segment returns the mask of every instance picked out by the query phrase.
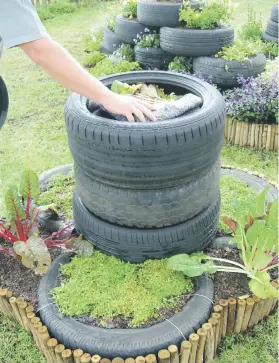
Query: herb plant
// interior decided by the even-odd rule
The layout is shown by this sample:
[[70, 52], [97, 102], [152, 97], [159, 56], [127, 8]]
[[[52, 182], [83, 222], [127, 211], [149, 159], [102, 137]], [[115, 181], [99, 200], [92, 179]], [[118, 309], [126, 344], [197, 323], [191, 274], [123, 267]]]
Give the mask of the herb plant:
[[108, 75], [118, 73], [122, 73], [131, 71], [136, 70], [141, 70], [140, 65], [136, 62], [130, 62], [126, 60], [122, 60], [117, 58], [111, 58], [107, 57], [103, 59], [103, 60], [96, 64], [96, 66], [90, 69], [90, 73], [94, 75], [96, 77], [100, 77], [104, 75]]
[[190, 71], [192, 68], [192, 58], [187, 58], [180, 56], [178, 56], [174, 58], [172, 62], [169, 63], [168, 70], [171, 71]]
[[184, 2], [179, 12], [179, 21], [184, 24], [186, 28], [201, 29], [212, 29], [218, 27], [223, 23], [228, 23], [231, 18], [233, 11], [233, 7], [230, 5], [229, 0], [224, 0], [219, 2], [215, 1], [209, 3], [206, 7], [198, 9], [194, 9], [190, 6], [189, 2]]
[[137, 39], [134, 40], [135, 44], [139, 47], [144, 48], [159, 48], [160, 46], [160, 35], [155, 33], [145, 33], [140, 35], [139, 35]]
[[133, 45], [127, 44], [122, 44], [114, 53], [114, 55], [118, 58], [122, 60], [127, 60], [125, 61], [133, 62], [134, 60], [134, 50], [132, 46]]
[[245, 79], [239, 76], [238, 80], [240, 87], [225, 91], [223, 94], [225, 100], [227, 115], [236, 121], [240, 121], [258, 123], [266, 123], [270, 124], [278, 122], [278, 89], [277, 74], [273, 74], [270, 78], [252, 77]]
[[254, 40], [261, 39], [262, 29], [262, 20], [260, 16], [258, 17], [256, 13], [250, 5], [248, 5], [248, 20], [240, 29], [238, 34], [241, 39], [248, 40]]
[[125, 1], [122, 12], [122, 15], [127, 18], [132, 19], [136, 19], [137, 17], [137, 0], [128, 0], [126, 1]]
[[92, 51], [94, 52], [86, 53], [84, 57], [83, 63], [85, 66], [92, 67], [96, 66], [96, 64], [103, 60], [106, 56], [105, 54], [98, 51]]
[[[245, 274], [250, 278], [249, 287], [252, 292], [260, 298], [277, 297], [279, 292], [271, 285], [268, 271], [279, 266], [278, 261], [278, 198], [266, 208], [265, 201], [268, 189], [266, 189], [255, 198], [254, 204], [250, 206], [249, 213], [243, 212], [241, 205], [238, 201], [234, 201], [233, 206], [238, 217], [234, 220], [231, 218], [223, 217], [224, 222], [230, 227], [234, 234], [233, 242], [241, 252], [240, 254], [243, 264], [228, 260], [209, 256], [203, 253], [195, 253], [191, 255], [183, 254], [171, 257], [168, 262], [168, 267], [176, 271], [181, 271], [187, 276], [191, 277], [198, 276], [205, 272], [212, 274], [218, 271]], [[216, 265], [214, 261], [224, 263], [227, 265]]]
[[236, 40], [235, 41], [232, 45], [223, 47], [221, 51], [216, 54], [215, 57], [219, 57], [223, 59], [228, 61], [232, 61], [234, 60], [239, 62], [243, 62], [251, 57], [256, 56], [260, 51], [261, 53], [261, 41], [257, 41], [239, 40], [240, 39]]
[[99, 31], [84, 35], [83, 41], [85, 46], [85, 51], [88, 52], [100, 51], [100, 45], [103, 39], [103, 32], [104, 31], [100, 30]]
[[108, 22], [108, 25], [107, 25], [109, 29], [113, 32], [115, 31], [116, 19], [115, 17], [111, 18], [110, 18]]

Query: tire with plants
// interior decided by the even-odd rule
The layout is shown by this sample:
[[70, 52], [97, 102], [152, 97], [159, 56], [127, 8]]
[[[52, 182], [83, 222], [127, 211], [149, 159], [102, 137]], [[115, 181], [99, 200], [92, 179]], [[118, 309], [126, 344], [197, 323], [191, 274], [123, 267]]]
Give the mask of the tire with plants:
[[151, 352], [156, 352], [171, 344], [175, 344], [179, 345], [183, 339], [181, 333], [185, 336], [187, 336], [195, 331], [208, 319], [212, 309], [212, 301], [214, 297], [213, 280], [206, 275], [194, 279], [195, 289], [195, 293], [180, 312], [172, 316], [169, 320], [154, 325], [150, 327], [133, 329], [106, 329], [80, 323], [72, 318], [68, 317], [61, 317], [52, 297], [51, 292], [58, 284], [59, 270], [61, 265], [70, 262], [71, 254], [63, 254], [54, 261], [46, 275], [41, 280], [38, 292], [38, 301], [41, 319], [48, 328], [51, 334], [62, 344], [73, 350], [78, 348], [90, 354], [98, 354], [104, 357], [112, 358], [118, 356], [125, 358], [133, 356], [145, 356]]
[[198, 57], [194, 59], [193, 64], [193, 71], [205, 75], [210, 75], [214, 84], [225, 87], [233, 87], [238, 86], [237, 77], [241, 75], [245, 78], [251, 77], [255, 77], [261, 73], [265, 70], [266, 63], [266, 59], [265, 55], [260, 53], [256, 56], [248, 59], [241, 62], [233, 60], [232, 61], [228, 61], [221, 58], [209, 57]]
[[108, 28], [106, 28], [103, 32], [103, 39], [101, 43], [101, 48], [107, 51], [104, 53], [112, 53], [118, 49], [123, 43], [123, 41], [117, 37], [115, 33], [111, 30]]
[[214, 55], [220, 51], [222, 47], [233, 44], [234, 38], [234, 29], [230, 26], [224, 26], [222, 27], [213, 29], [205, 30], [196, 29], [176, 28], [162, 27], [160, 31], [160, 45], [163, 50], [169, 53], [179, 56], [194, 57]]
[[262, 39], [266, 41], [273, 42], [279, 43], [278, 42], [278, 37], [271, 36], [269, 35], [265, 32], [263, 32], [262, 35]]
[[169, 257], [176, 254], [197, 252], [203, 250], [213, 239], [217, 231], [219, 219], [220, 201], [219, 197], [208, 207], [199, 214], [191, 219], [179, 224], [168, 227], [151, 229], [143, 229], [119, 226], [100, 219], [87, 210], [76, 192], [73, 198], [73, 211], [76, 230], [80, 233], [100, 251], [113, 256], [120, 258], [125, 261], [129, 261], [135, 263], [143, 262], [147, 259], [159, 259]]
[[168, 68], [168, 64], [173, 60], [174, 56], [170, 54], [165, 52], [159, 47], [158, 48], [152, 47], [147, 47], [145, 48], [137, 46], [135, 48], [135, 60], [141, 65], [146, 67], [150, 67], [158, 69], [166, 69]]
[[192, 218], [200, 213], [216, 200], [218, 193], [218, 187], [220, 176], [220, 163], [218, 160], [215, 165], [200, 175], [191, 182], [167, 188], [151, 189], [146, 189], [142, 190], [138, 189], [116, 187], [103, 183], [99, 180], [87, 176], [77, 164], [75, 164], [75, 180], [77, 193], [88, 210], [100, 218], [114, 224], [140, 228], [159, 228], [181, 223]]
[[275, 4], [272, 6], [270, 19], [275, 22], [278, 23], [278, 6], [279, 5]]
[[278, 23], [274, 21], [270, 20], [267, 21], [266, 29], [266, 33], [271, 36], [279, 38], [278, 37]]
[[[137, 39], [137, 35], [141, 33], [143, 33], [147, 26], [140, 23], [135, 19], [129, 19], [124, 17], [120, 15], [118, 15], [116, 19], [115, 32], [116, 36], [124, 42], [130, 44], [134, 44], [134, 39]], [[155, 30], [154, 28], [150, 28], [150, 29]]]
[[87, 101], [84, 97], [74, 93], [69, 98], [65, 107], [65, 118], [69, 144], [74, 160], [83, 170], [89, 176], [116, 187], [136, 189], [148, 189], [172, 187], [191, 180], [215, 164], [218, 159], [224, 140], [224, 130], [225, 108], [224, 101], [219, 91], [209, 84], [194, 77], [166, 72], [143, 71], [139, 72], [130, 72], [106, 77], [101, 80], [108, 88], [116, 80], [130, 84], [141, 83], [152, 83], [164, 88], [166, 92], [180, 94], [191, 92], [202, 98], [203, 105], [192, 113], [180, 116], [171, 120], [140, 123], [132, 123], [114, 120], [109, 114], [103, 111], [97, 110], [92, 113], [87, 109]]
[[[181, 2], [176, 3], [174, 2], [164, 2], [143, 0], [139, 0], [137, 7], [137, 17], [140, 23], [150, 26], [162, 27], [165, 26], [170, 27], [174, 27], [179, 26], [179, 10], [182, 4]], [[204, 4], [196, 1], [190, 1], [190, 6], [193, 8], [204, 6]]]

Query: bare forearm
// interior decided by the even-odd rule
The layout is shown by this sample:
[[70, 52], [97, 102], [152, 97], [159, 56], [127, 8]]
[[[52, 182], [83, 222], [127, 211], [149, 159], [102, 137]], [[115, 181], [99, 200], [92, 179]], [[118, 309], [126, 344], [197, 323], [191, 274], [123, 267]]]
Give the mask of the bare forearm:
[[30, 43], [22, 44], [21, 47], [30, 58], [39, 65], [47, 73], [60, 84], [67, 88], [99, 103], [103, 104], [105, 100], [111, 93], [102, 83], [87, 72], [64, 48], [57, 43], [50, 39], [44, 38]]

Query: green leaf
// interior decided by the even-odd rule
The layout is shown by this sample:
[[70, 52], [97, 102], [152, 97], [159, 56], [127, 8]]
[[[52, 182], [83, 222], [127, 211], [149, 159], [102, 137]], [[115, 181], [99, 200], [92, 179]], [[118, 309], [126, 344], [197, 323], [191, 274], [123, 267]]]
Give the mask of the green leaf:
[[278, 225], [278, 197], [272, 204], [269, 210], [268, 217], [268, 222], [276, 222]]
[[255, 255], [253, 261], [253, 267], [258, 270], [260, 270], [264, 268], [273, 258], [272, 256], [267, 254], [263, 251], [257, 250], [255, 253]]
[[249, 283], [249, 287], [252, 292], [257, 296], [263, 299], [265, 299], [269, 297], [277, 297], [278, 295], [278, 290], [271, 285], [270, 281], [270, 277], [268, 273], [266, 272], [262, 272], [258, 271], [254, 276], [258, 278], [260, 281], [259, 283], [256, 279], [251, 279]]
[[5, 203], [7, 211], [9, 214], [10, 219], [15, 219], [18, 215], [19, 219], [25, 219], [25, 214], [24, 207], [17, 188], [16, 186], [11, 186], [6, 193], [5, 198]]
[[214, 265], [213, 261], [209, 261], [205, 263], [202, 263], [202, 260], [208, 259], [206, 255], [202, 253], [196, 253], [192, 255], [182, 254], [174, 256], [168, 259], [168, 268], [172, 269], [176, 271], [182, 271], [186, 276], [193, 277], [199, 276], [205, 273], [213, 274], [217, 271], [217, 267]]
[[142, 84], [134, 85], [130, 85], [126, 83], [121, 82], [117, 80], [116, 80], [112, 83], [111, 87], [111, 91], [118, 94], [123, 94], [134, 95], [142, 86]]
[[38, 177], [36, 173], [30, 170], [27, 170], [22, 173], [21, 177], [20, 188], [20, 193], [26, 200], [30, 194], [31, 199], [35, 201], [37, 200], [40, 194], [40, 185]]
[[269, 187], [267, 187], [260, 194], [259, 193], [255, 199], [255, 203], [250, 207], [250, 211], [249, 214], [254, 218], [261, 217], [259, 216], [265, 215], [265, 204], [266, 196], [269, 190]]
[[94, 252], [94, 248], [92, 244], [88, 241], [87, 240], [83, 240], [83, 237], [81, 236], [77, 237], [75, 237], [70, 240], [67, 244], [70, 248], [74, 250], [77, 254], [87, 256], [92, 256]]

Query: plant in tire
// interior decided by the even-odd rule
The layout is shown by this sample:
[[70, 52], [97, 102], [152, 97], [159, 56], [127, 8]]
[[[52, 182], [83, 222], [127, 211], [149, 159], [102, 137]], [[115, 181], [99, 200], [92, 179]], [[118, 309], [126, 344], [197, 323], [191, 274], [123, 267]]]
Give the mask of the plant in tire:
[[[190, 277], [198, 276], [205, 272], [212, 274], [219, 271], [231, 273], [238, 273], [245, 274], [250, 278], [249, 287], [252, 292], [257, 296], [264, 299], [270, 297], [278, 297], [278, 290], [271, 285], [268, 271], [279, 267], [278, 258], [278, 199], [271, 203], [266, 207], [265, 201], [268, 188], [261, 192], [256, 198], [248, 213], [242, 211], [241, 205], [237, 200], [233, 202], [233, 207], [237, 216], [236, 220], [226, 217], [222, 217], [224, 221], [231, 229], [234, 234], [233, 242], [241, 252], [240, 254], [243, 264], [228, 260], [209, 256], [201, 252], [190, 255], [184, 254], [171, 257], [168, 264], [169, 268], [183, 272]], [[227, 265], [218, 265], [214, 262], [224, 263]]]
[[[139, 35], [137, 39], [135, 39], [135, 43], [137, 47], [144, 48], [159, 48], [160, 46], [160, 35], [155, 33], [146, 32], [146, 33]], [[148, 30], [147, 28], [146, 31]]]
[[131, 19], [136, 19], [137, 17], [137, 0], [126, 0], [123, 6], [122, 13], [123, 17], [125, 17]]
[[207, 6], [203, 8], [193, 9], [188, 2], [184, 2], [179, 12], [179, 20], [186, 28], [193, 29], [212, 29], [218, 27], [223, 23], [229, 23], [233, 12], [233, 8], [228, 0], [221, 0], [220, 2], [216, 1], [210, 2]]

